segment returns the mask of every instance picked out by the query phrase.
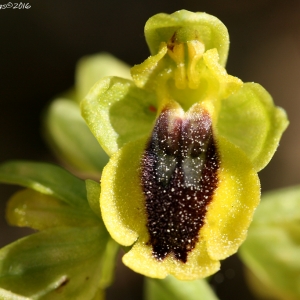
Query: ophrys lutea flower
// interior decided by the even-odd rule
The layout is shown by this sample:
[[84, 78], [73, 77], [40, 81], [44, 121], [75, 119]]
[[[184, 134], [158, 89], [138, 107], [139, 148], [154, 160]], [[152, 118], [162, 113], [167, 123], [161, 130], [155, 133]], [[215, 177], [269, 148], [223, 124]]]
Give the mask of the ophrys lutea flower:
[[92, 131], [102, 146], [111, 157], [102, 174], [100, 203], [103, 220], [112, 237], [120, 244], [133, 247], [123, 258], [124, 263], [134, 270], [147, 276], [161, 278], [171, 274], [180, 279], [189, 280], [208, 276], [219, 269], [219, 261], [235, 253], [246, 237], [247, 230], [260, 198], [260, 187], [257, 173], [268, 163], [277, 147], [281, 135], [288, 123], [284, 111], [275, 107], [269, 94], [259, 84], [247, 83], [227, 74], [224, 68], [227, 56], [229, 40], [226, 28], [217, 18], [204, 13], [193, 13], [186, 11], [179, 11], [171, 15], [159, 14], [149, 19], [145, 27], [146, 38], [152, 55], [143, 63], [132, 68], [132, 81], [115, 77], [104, 78], [93, 87], [82, 103], [82, 113]]

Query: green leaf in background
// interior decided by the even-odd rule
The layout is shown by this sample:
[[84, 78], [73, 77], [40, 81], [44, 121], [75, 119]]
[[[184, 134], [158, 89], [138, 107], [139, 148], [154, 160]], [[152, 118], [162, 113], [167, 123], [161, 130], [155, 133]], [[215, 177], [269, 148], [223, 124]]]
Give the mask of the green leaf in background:
[[122, 146], [128, 142], [139, 138], [150, 132], [154, 122], [156, 115], [155, 109], [156, 105], [156, 94], [150, 93], [135, 86], [133, 82], [129, 80], [115, 77], [106, 77], [96, 83], [85, 98], [81, 103], [81, 108], [82, 114], [90, 129], [108, 155], [112, 155]]
[[[269, 294], [273, 294], [273, 298], [284, 300], [293, 300], [300, 299], [300, 186], [296, 186], [266, 193], [263, 197], [263, 201], [255, 213], [253, 222], [250, 227], [247, 239], [240, 249], [239, 253], [241, 258], [256, 278], [262, 283], [261, 288], [256, 284], [256, 289], [269, 289]], [[258, 290], [258, 293], [262, 292]]]
[[113, 281], [114, 277], [114, 273], [116, 264], [116, 257], [120, 248], [119, 244], [116, 243], [113, 239], [109, 237], [107, 243], [106, 242], [105, 252], [103, 253], [102, 260], [101, 272], [100, 285], [103, 289], [111, 285]]
[[60, 227], [48, 229], [21, 239], [5, 247], [0, 250], [0, 287], [7, 290], [23, 296], [28, 297], [33, 300], [38, 299], [67, 299], [92, 299], [99, 287], [99, 283], [102, 275], [101, 269], [102, 265], [102, 255], [105, 250], [106, 243], [102, 241], [108, 237], [104, 229], [98, 226], [92, 227]]
[[[105, 251], [103, 255], [101, 273], [102, 271], [101, 283], [100, 281], [102, 287], [107, 287], [112, 283], [115, 266], [116, 260], [116, 256], [118, 252], [119, 248], [119, 244], [118, 244], [109, 236], [106, 246]], [[100, 184], [92, 180], [86, 180], [87, 198], [90, 206], [94, 213], [100, 217], [102, 226], [104, 227], [101, 216], [99, 199], [100, 197]]]
[[203, 280], [187, 281], [182, 281], [178, 280], [171, 276], [169, 276], [161, 280], [157, 279], [147, 278], [145, 280], [145, 300], [208, 300], [218, 300], [217, 296], [213, 292], [206, 280], [202, 279]]
[[99, 80], [104, 77], [109, 76], [116, 76], [129, 79], [131, 78], [130, 71], [130, 66], [108, 53], [103, 52], [103, 53], [96, 54], [82, 57], [77, 64], [75, 77], [76, 77], [75, 83], [76, 89], [76, 97], [79, 102], [84, 98], [94, 84]]
[[18, 192], [13, 195], [8, 202], [7, 206], [6, 217], [9, 224], [21, 227], [30, 227], [34, 229], [41, 230], [53, 227], [66, 226], [75, 226], [79, 227], [99, 225], [101, 220], [91, 213], [91, 211], [75, 208], [54, 197], [40, 193], [30, 189], [26, 189]]
[[42, 231], [19, 240], [5, 247], [0, 250], [0, 295], [3, 294], [7, 300], [24, 300], [23, 296], [28, 297], [33, 300], [38, 299], [60, 300], [75, 299], [103, 299], [103, 289], [110, 285], [112, 281], [116, 255], [119, 248], [118, 244], [111, 239], [102, 221], [99, 205], [100, 184], [88, 179], [87, 184], [59, 167], [46, 164], [18, 161], [20, 162], [9, 162], [0, 166], [0, 180], [7, 183], [18, 184], [31, 188], [20, 191], [14, 194], [8, 202], [7, 211], [7, 218], [12, 225], [21, 226], [26, 226]]
[[41, 163], [25, 161], [11, 161], [0, 165], [0, 182], [19, 185], [29, 188], [46, 195], [50, 195], [63, 201], [73, 207], [75, 207], [90, 210], [86, 197], [86, 193], [85, 182], [76, 177], [63, 169], [57, 166], [45, 163]]
[[74, 101], [62, 98], [59, 98], [52, 102], [48, 109], [44, 119], [45, 125], [46, 137], [49, 144], [53, 150], [61, 160], [81, 171], [95, 177], [100, 177], [101, 171], [108, 161], [108, 157], [95, 138], [90, 131], [80, 113], [79, 105]]
[[82, 100], [91, 88], [97, 81], [106, 76], [118, 76], [126, 78], [131, 78], [130, 71], [130, 67], [125, 63], [107, 53], [100, 53], [98, 54], [86, 56], [80, 59], [76, 68], [76, 78], [75, 87], [58, 97], [51, 103], [44, 116], [44, 135], [47, 142], [55, 154], [63, 163], [68, 165], [74, 172], [78, 171], [86, 177], [99, 178], [102, 170], [108, 160], [107, 155], [100, 146], [97, 141], [88, 128], [80, 114], [79, 102]]

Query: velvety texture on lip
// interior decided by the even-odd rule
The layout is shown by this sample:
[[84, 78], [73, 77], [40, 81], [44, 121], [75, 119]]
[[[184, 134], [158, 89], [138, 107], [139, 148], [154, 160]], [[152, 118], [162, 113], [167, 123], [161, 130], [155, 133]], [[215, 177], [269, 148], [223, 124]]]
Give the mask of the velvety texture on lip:
[[163, 260], [168, 254], [173, 253], [176, 259], [186, 263], [188, 254], [195, 246], [199, 238], [199, 230], [204, 224], [207, 207], [211, 201], [217, 185], [217, 172], [220, 164], [216, 146], [212, 132], [212, 124], [209, 114], [204, 111], [199, 115], [192, 114], [187, 117], [173, 117], [167, 108], [160, 115], [157, 120], [150, 140], [142, 159], [142, 186], [146, 201], [147, 225], [150, 237], [149, 243], [152, 247], [154, 257], [159, 260]]

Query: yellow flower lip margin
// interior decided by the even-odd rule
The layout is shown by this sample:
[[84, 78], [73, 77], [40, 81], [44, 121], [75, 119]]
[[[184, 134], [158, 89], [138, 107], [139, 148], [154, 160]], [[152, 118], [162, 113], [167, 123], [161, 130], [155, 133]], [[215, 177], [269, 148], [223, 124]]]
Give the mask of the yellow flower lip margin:
[[[214, 137], [218, 147], [221, 165], [218, 173], [219, 183], [205, 217], [205, 224], [200, 230], [199, 241], [193, 251], [189, 253], [187, 263], [181, 263], [170, 254], [163, 261], [158, 261], [153, 257], [147, 229], [147, 214], [145, 210], [145, 199], [141, 185], [141, 159], [151, 135], [152, 129], [161, 112], [168, 104], [176, 102], [172, 89], [177, 93], [181, 89], [166, 84], [167, 80], [162, 80], [166, 72], [175, 72], [173, 67], [168, 68], [168, 62], [174, 63], [171, 58], [164, 59], [168, 50], [164, 45], [143, 63], [132, 68], [133, 81], [113, 77], [101, 79], [81, 103], [82, 114], [91, 130], [101, 145], [111, 156], [109, 163], [104, 169], [101, 181], [100, 205], [104, 222], [112, 237], [119, 243], [125, 246], [135, 245], [123, 258], [124, 263], [135, 271], [151, 277], [163, 278], [169, 274], [183, 280], [189, 280], [205, 277], [217, 271], [219, 267], [219, 261], [235, 253], [246, 237], [248, 227], [251, 221], [253, 213], [259, 202], [260, 196], [259, 180], [256, 173], [266, 165], [273, 155], [278, 145], [279, 140], [288, 123], [285, 112], [274, 105], [271, 97], [260, 85], [251, 83], [242, 84], [240, 80], [227, 74], [225, 69], [218, 62], [218, 49], [210, 49], [205, 45], [202, 68], [205, 79], [209, 85], [209, 90], [205, 85], [196, 89], [184, 89], [180, 100], [192, 97], [189, 104], [184, 108], [185, 114], [198, 108], [207, 110], [212, 121]], [[116, 109], [121, 107], [126, 116], [118, 121]], [[166, 19], [162, 27], [168, 27], [168, 15], [158, 15]], [[181, 11], [174, 14], [190, 15], [192, 20], [193, 13]], [[207, 18], [206, 14], [196, 13], [197, 17]], [[156, 118], [151, 108], [156, 107]], [[140, 118], [141, 114], [145, 122], [144, 127]], [[160, 45], [167, 42], [159, 40]], [[148, 30], [151, 23], [147, 22]], [[155, 33], [157, 27], [154, 21]], [[133, 133], [138, 129], [138, 134]]]
[[[219, 270], [219, 260], [223, 259], [236, 252], [238, 248], [246, 236], [247, 229], [251, 221], [254, 210], [258, 204], [260, 196], [260, 190], [259, 181], [256, 173], [248, 159], [238, 148], [222, 138], [216, 140], [220, 151], [221, 166], [218, 173], [219, 183], [205, 217], [205, 223], [199, 232], [199, 240], [193, 250], [189, 252], [187, 262], [183, 263], [173, 257], [172, 253], [160, 262], [154, 258], [151, 245], [149, 245], [149, 233], [146, 226], [147, 220], [147, 213], [145, 209], [145, 201], [140, 181], [140, 162], [148, 138], [144, 139], [128, 143], [115, 154], [104, 169], [101, 186], [100, 202], [103, 219], [109, 232], [116, 241], [127, 246], [134, 244], [133, 248], [123, 257], [123, 262], [135, 271], [150, 277], [163, 278], [170, 274], [182, 280], [192, 280], [209, 276]], [[194, 107], [195, 111], [200, 107]]]

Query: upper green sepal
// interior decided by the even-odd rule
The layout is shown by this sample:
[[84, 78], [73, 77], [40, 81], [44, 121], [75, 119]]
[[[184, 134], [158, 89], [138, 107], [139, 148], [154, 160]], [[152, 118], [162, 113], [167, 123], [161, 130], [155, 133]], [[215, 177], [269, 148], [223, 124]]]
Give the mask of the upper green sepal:
[[165, 99], [171, 98], [178, 102], [186, 112], [194, 103], [205, 101], [209, 99], [215, 101], [226, 98], [238, 90], [242, 86], [242, 81], [235, 77], [228, 75], [224, 67], [226, 62], [228, 52], [229, 38], [227, 30], [223, 23], [216, 18], [205, 13], [194, 13], [184, 10], [182, 10], [170, 15], [164, 14], [159, 14], [154, 16], [147, 21], [145, 28], [146, 39], [152, 55], [142, 63], [133, 67], [131, 73], [133, 80], [138, 87], [151, 91], [157, 94], [159, 108], [165, 105]]
[[220, 20], [213, 16], [205, 13], [199, 12], [196, 13], [185, 10], [181, 10], [169, 15], [162, 13], [155, 15], [146, 22], [145, 29], [145, 34], [147, 43], [150, 49], [151, 54], [154, 55], [158, 53], [162, 42], [168, 43], [174, 34], [175, 32], [179, 42], [184, 43], [195, 40], [201, 41], [205, 46], [205, 50], [217, 48], [219, 55], [219, 63], [223, 66], [225, 66], [227, 58], [229, 46], [229, 35], [226, 27]]

